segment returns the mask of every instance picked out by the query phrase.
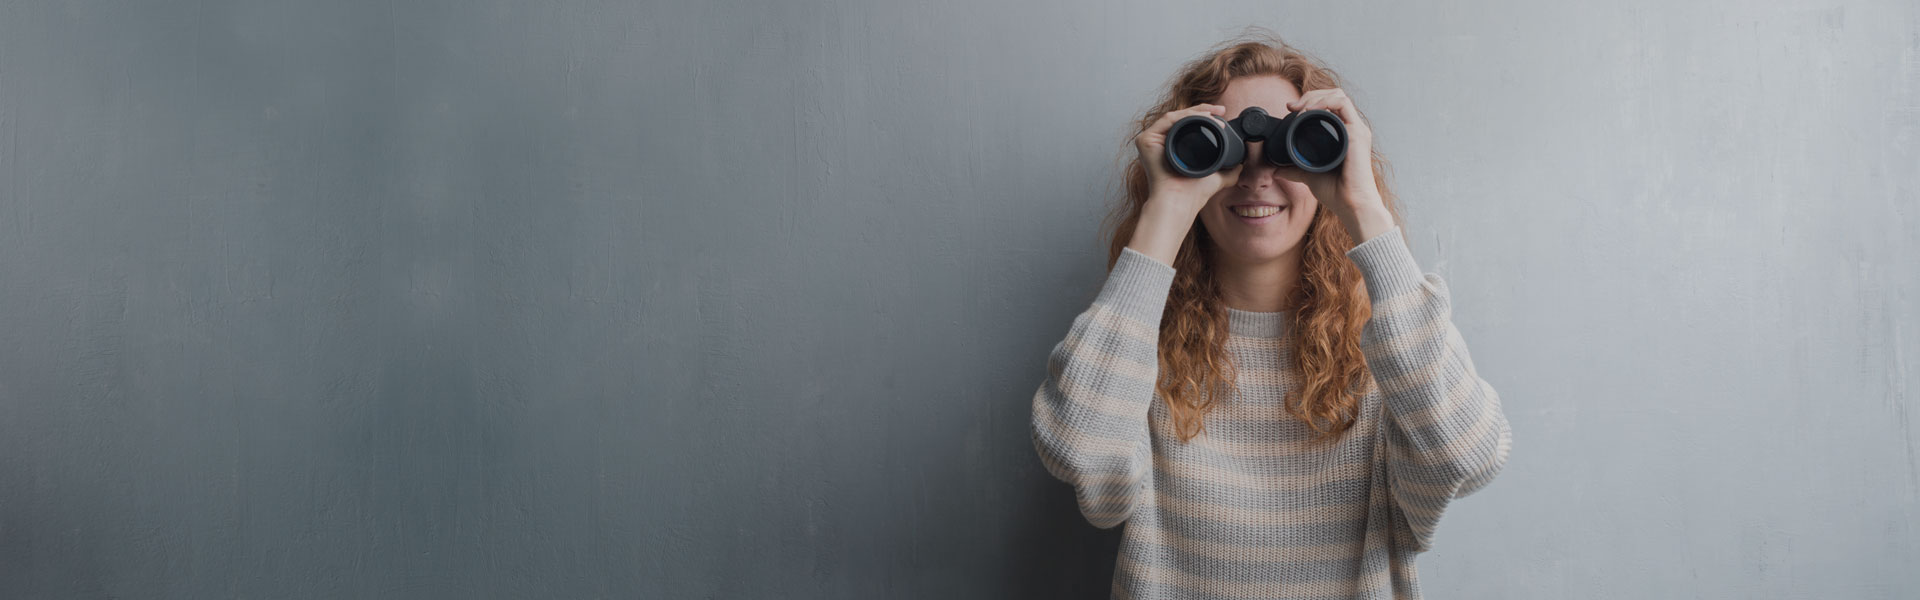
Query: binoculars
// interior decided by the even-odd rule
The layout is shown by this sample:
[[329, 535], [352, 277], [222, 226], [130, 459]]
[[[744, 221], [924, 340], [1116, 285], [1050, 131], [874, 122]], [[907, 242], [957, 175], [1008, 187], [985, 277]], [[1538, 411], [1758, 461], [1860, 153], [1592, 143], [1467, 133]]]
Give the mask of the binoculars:
[[1247, 107], [1224, 127], [1210, 115], [1190, 115], [1175, 122], [1169, 129], [1165, 146], [1166, 159], [1173, 172], [1186, 177], [1204, 177], [1219, 170], [1231, 168], [1245, 160], [1248, 142], [1265, 142], [1262, 149], [1265, 160], [1276, 166], [1291, 166], [1315, 173], [1330, 171], [1342, 164], [1348, 145], [1348, 136], [1343, 122], [1329, 110], [1315, 109], [1289, 114], [1283, 118], [1275, 118], [1260, 107]]

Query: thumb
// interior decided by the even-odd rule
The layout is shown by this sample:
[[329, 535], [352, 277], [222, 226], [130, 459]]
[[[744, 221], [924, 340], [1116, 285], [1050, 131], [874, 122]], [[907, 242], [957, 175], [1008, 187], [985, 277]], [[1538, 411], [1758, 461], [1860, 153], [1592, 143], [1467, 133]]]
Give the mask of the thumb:
[[1289, 166], [1287, 167], [1280, 167], [1275, 169], [1275, 174], [1279, 177], [1288, 181], [1301, 182], [1306, 182], [1306, 173], [1296, 167]]

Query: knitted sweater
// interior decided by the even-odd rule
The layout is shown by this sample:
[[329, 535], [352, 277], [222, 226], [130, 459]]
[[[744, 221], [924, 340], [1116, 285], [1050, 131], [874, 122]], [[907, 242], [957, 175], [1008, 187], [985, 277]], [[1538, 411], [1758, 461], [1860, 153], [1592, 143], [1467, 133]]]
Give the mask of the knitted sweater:
[[1503, 468], [1512, 437], [1496, 391], [1477, 375], [1463, 340], [1451, 321], [1448, 287], [1437, 274], [1422, 274], [1396, 226], [1346, 252], [1363, 274], [1373, 312], [1360, 340], [1370, 375], [1354, 427], [1326, 445], [1308, 444], [1310, 429], [1284, 412], [1283, 397], [1298, 381], [1289, 368], [1292, 343], [1286, 314], [1229, 310], [1228, 352], [1238, 370], [1236, 394], [1216, 404], [1205, 418], [1205, 433], [1180, 443], [1170, 415], [1155, 389], [1159, 329], [1175, 268], [1125, 247], [1096, 297], [1048, 356], [1048, 376], [1032, 399], [1031, 439], [1047, 472], [1072, 485], [1080, 513], [1096, 528], [1125, 525], [1111, 592], [1114, 598], [1420, 598], [1415, 555], [1430, 548], [1436, 524], [1448, 502], [1482, 489]]

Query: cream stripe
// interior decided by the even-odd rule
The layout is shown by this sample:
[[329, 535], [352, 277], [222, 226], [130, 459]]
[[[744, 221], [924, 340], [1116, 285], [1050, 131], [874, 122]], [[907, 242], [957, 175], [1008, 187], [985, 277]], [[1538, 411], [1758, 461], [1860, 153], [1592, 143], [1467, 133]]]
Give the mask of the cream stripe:
[[1394, 489], [1406, 491], [1434, 499], [1439, 502], [1444, 502], [1452, 498], [1458, 482], [1451, 484], [1430, 484], [1412, 480], [1394, 473], [1390, 470], [1390, 475], [1393, 479], [1391, 485]]
[[[1384, 391], [1397, 392], [1420, 380], [1410, 377], [1426, 369], [1430, 364], [1408, 365], [1413, 359], [1430, 359], [1433, 363], [1445, 357], [1445, 338], [1452, 327], [1449, 321], [1434, 321], [1403, 329], [1392, 330], [1388, 333], [1391, 337], [1374, 338], [1365, 349], [1370, 356], [1391, 356], [1390, 366], [1401, 367], [1400, 371], [1385, 378], [1375, 378]], [[1426, 350], [1441, 350], [1430, 357], [1425, 355]]]
[[[1130, 472], [1125, 473], [1108, 470], [1084, 471], [1071, 467], [1063, 457], [1057, 456], [1036, 438], [1036, 453], [1049, 473], [1078, 487], [1131, 487], [1137, 482], [1138, 476], [1131, 472], [1140, 469], [1136, 463], [1141, 463], [1130, 456], [1127, 461]], [[1095, 457], [1109, 459], [1118, 458], [1113, 455], [1101, 455]]]
[[1321, 454], [1333, 450], [1326, 446], [1313, 444], [1303, 439], [1289, 440], [1278, 439], [1261, 442], [1240, 442], [1223, 439], [1212, 435], [1201, 435], [1194, 438], [1189, 443], [1198, 449], [1214, 451], [1220, 454], [1237, 458], [1279, 458]]
[[1236, 371], [1236, 383], [1247, 386], [1260, 386], [1280, 388], [1287, 387], [1289, 383], [1295, 385], [1292, 368], [1277, 364], [1277, 358], [1275, 364], [1267, 364], [1263, 362], [1251, 363], [1235, 363], [1234, 367]]
[[[1100, 458], [1115, 460], [1135, 456], [1135, 440], [1124, 440], [1120, 438], [1100, 437], [1061, 422], [1049, 406], [1037, 406], [1032, 414], [1038, 419], [1045, 437], [1034, 438], [1044, 450], [1055, 450], [1059, 461], [1083, 463]], [[1052, 443], [1045, 439], [1052, 438]]]
[[[1070, 405], [1055, 400], [1051, 391], [1045, 386], [1036, 394], [1032, 412], [1041, 429], [1064, 444], [1068, 444], [1075, 453], [1092, 455], [1115, 456], [1132, 453], [1132, 448], [1137, 442], [1131, 439], [1109, 437], [1066, 421], [1058, 412]], [[1144, 420], [1140, 426], [1145, 427]]]
[[1465, 357], [1458, 353], [1455, 346], [1448, 344], [1436, 359], [1416, 370], [1401, 374], [1385, 382], [1379, 382], [1383, 394], [1398, 395], [1416, 391], [1431, 386], [1435, 382], [1445, 386], [1441, 391], [1445, 402], [1423, 408], [1410, 414], [1398, 414], [1410, 426], [1430, 425], [1435, 417], [1431, 412], [1438, 409], [1444, 409], [1456, 413], [1465, 407], [1475, 405], [1476, 396], [1468, 392], [1490, 392], [1491, 388], [1466, 365]]
[[1157, 342], [1159, 335], [1157, 329], [1149, 328], [1147, 324], [1128, 316], [1123, 312], [1105, 304], [1093, 303], [1096, 322], [1107, 326], [1137, 340], [1149, 343]]
[[1396, 496], [1395, 506], [1404, 513], [1410, 523], [1418, 527], [1430, 527], [1444, 511], [1447, 501], [1444, 497], [1438, 500], [1431, 500], [1411, 498], [1400, 498], [1401, 493], [1415, 493], [1403, 487], [1392, 493]]
[[1307, 489], [1318, 483], [1361, 478], [1369, 474], [1372, 464], [1358, 461], [1344, 463], [1332, 468], [1305, 475], [1264, 475], [1239, 473], [1219, 468], [1208, 464], [1175, 459], [1158, 452], [1154, 454], [1154, 469], [1186, 478], [1204, 480], [1245, 489], [1266, 492], [1287, 492]]
[[1492, 437], [1497, 431], [1501, 415], [1495, 410], [1482, 410], [1477, 419], [1458, 435], [1447, 437], [1444, 445], [1423, 455], [1415, 452], [1412, 447], [1402, 447], [1389, 436], [1388, 445], [1389, 459], [1426, 466], [1442, 466], [1459, 464], [1468, 458], [1482, 455], [1481, 451], [1497, 444], [1497, 438]]
[[1491, 387], [1477, 377], [1469, 373], [1456, 377], [1442, 377], [1437, 373], [1446, 367], [1436, 364], [1434, 379], [1440, 387], [1440, 402], [1422, 402], [1422, 407], [1409, 413], [1395, 412], [1393, 416], [1405, 430], [1412, 431], [1432, 426], [1441, 418], [1451, 422], [1463, 417], [1480, 418], [1496, 406], [1490, 399], [1494, 393]]
[[[1379, 301], [1372, 306], [1371, 318], [1378, 319], [1405, 320], [1410, 312], [1421, 308], [1430, 301], [1429, 293], [1425, 293], [1424, 286], [1416, 285], [1392, 297]], [[1436, 316], [1450, 319], [1450, 302], [1446, 311]], [[1447, 302], [1451, 299], [1437, 294], [1431, 296], [1443, 302]], [[1425, 316], [1419, 320], [1426, 320]]]
[[1239, 524], [1259, 526], [1303, 525], [1336, 523], [1358, 519], [1364, 520], [1372, 508], [1383, 507], [1387, 503], [1384, 497], [1372, 497], [1362, 502], [1353, 502], [1301, 509], [1267, 509], [1235, 506], [1187, 499], [1161, 493], [1156, 495], [1156, 505], [1185, 517], [1210, 520], [1230, 524]]
[[1137, 400], [1124, 398], [1107, 393], [1111, 388], [1091, 381], [1082, 381], [1078, 378], [1068, 378], [1050, 382], [1068, 402], [1062, 403], [1086, 408], [1094, 412], [1121, 420], [1145, 422], [1150, 410], [1150, 404], [1159, 397], [1153, 394], [1150, 387], [1143, 388], [1148, 394], [1147, 398]]
[[1244, 598], [1277, 598], [1283, 594], [1292, 595], [1335, 596], [1370, 593], [1380, 588], [1388, 573], [1379, 573], [1372, 577], [1363, 577], [1359, 581], [1343, 580], [1305, 582], [1245, 583], [1219, 580], [1185, 572], [1171, 566], [1146, 565], [1127, 557], [1123, 551], [1117, 559], [1117, 570], [1133, 579], [1160, 585], [1170, 585], [1198, 592]]
[[1076, 367], [1089, 368], [1100, 377], [1116, 374], [1125, 376], [1136, 382], [1144, 382], [1151, 386], [1157, 379], [1157, 364], [1145, 364], [1110, 352], [1100, 344], [1083, 338], [1076, 333], [1058, 345], [1049, 357], [1049, 376], [1059, 376]]
[[1384, 549], [1376, 545], [1371, 548], [1365, 546], [1365, 537], [1346, 541], [1306, 546], [1278, 544], [1235, 544], [1190, 538], [1145, 520], [1140, 520], [1129, 524], [1129, 530], [1138, 529], [1133, 535], [1162, 547], [1223, 560], [1277, 563], [1342, 560], [1360, 560], [1369, 549], [1376, 550]]

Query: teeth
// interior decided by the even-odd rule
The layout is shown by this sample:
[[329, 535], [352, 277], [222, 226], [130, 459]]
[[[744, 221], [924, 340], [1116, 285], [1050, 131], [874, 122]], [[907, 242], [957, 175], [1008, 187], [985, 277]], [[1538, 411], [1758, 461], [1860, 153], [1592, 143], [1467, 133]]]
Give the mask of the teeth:
[[1235, 214], [1245, 217], [1256, 218], [1274, 215], [1280, 211], [1282, 207], [1272, 206], [1237, 206], [1232, 209]]

